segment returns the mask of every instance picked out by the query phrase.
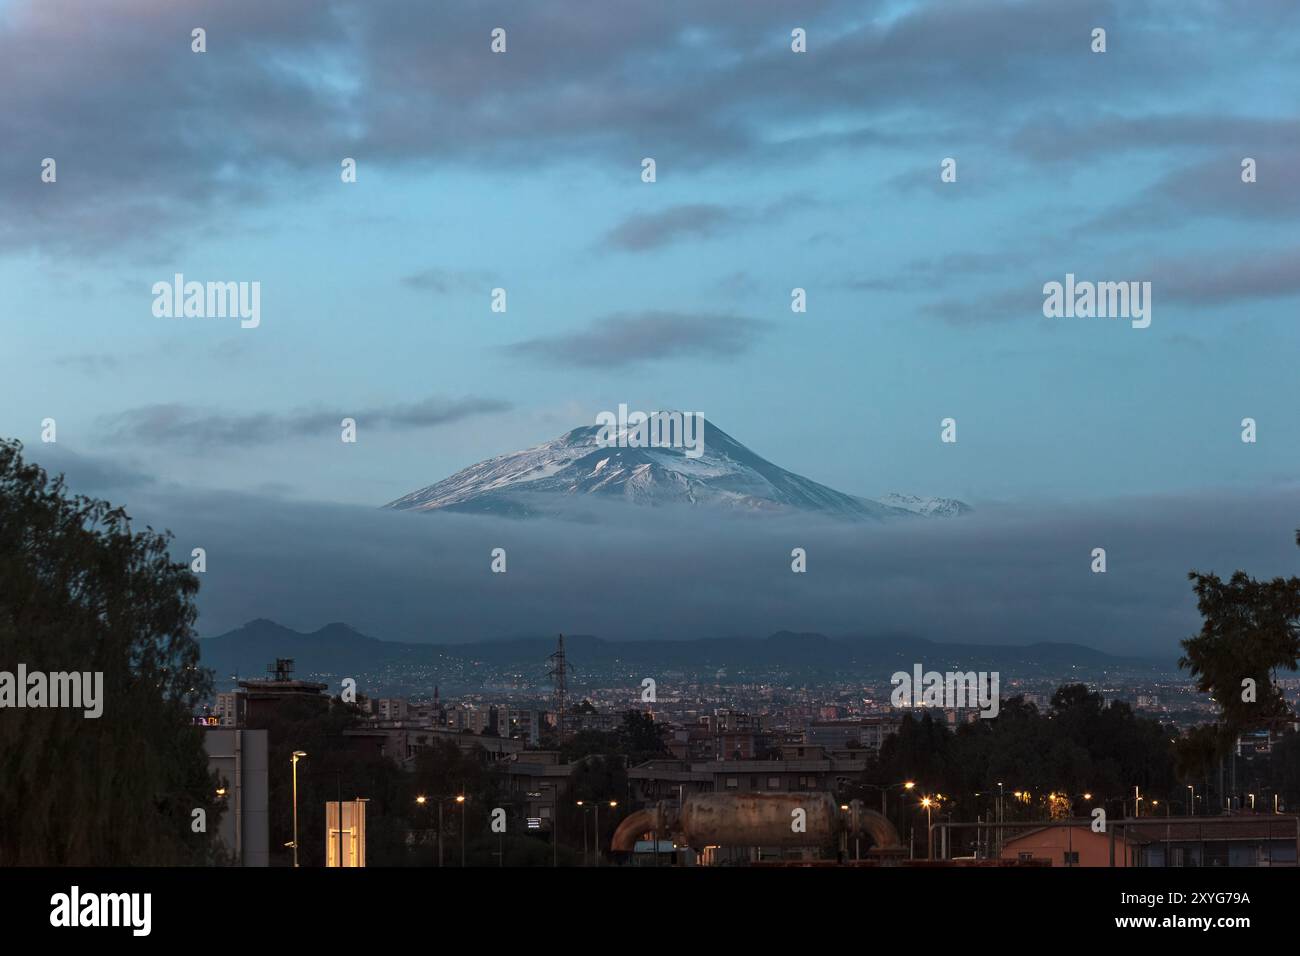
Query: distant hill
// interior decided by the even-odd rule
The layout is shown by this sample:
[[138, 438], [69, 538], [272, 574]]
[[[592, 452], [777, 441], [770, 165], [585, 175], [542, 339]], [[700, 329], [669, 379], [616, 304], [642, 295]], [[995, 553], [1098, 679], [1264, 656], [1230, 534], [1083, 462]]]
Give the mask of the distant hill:
[[[954, 668], [997, 670], [1007, 677], [1080, 676], [1124, 672], [1172, 670], [1168, 662], [1115, 656], [1081, 645], [1043, 642], [1025, 646], [940, 643], [913, 636], [850, 635], [836, 638], [817, 633], [777, 632], [765, 638], [737, 637], [692, 640], [612, 641], [589, 635], [565, 635], [566, 650], [575, 675], [636, 667], [649, 673], [667, 670], [704, 674], [721, 670], [742, 673], [762, 668], [783, 670], [792, 674], [882, 677], [920, 662], [927, 669], [944, 670]], [[544, 674], [546, 657], [555, 649], [555, 636], [514, 638], [470, 644], [420, 644], [384, 641], [364, 635], [344, 623], [331, 623], [311, 633], [298, 632], [263, 618], [230, 632], [200, 641], [202, 661], [222, 681], [234, 676], [262, 677], [276, 657], [293, 657], [298, 674], [371, 674], [383, 672], [424, 672], [450, 687], [471, 679], [472, 672], [500, 669], [536, 676]]]

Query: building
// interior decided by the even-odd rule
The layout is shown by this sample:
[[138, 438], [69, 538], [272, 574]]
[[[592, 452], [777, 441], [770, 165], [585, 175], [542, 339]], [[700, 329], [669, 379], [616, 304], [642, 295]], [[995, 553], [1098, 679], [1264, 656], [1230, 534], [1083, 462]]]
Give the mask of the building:
[[346, 730], [342, 733], [355, 751], [386, 757], [409, 769], [419, 753], [439, 741], [454, 743], [465, 754], [480, 754], [484, 762], [491, 764], [505, 759], [524, 750], [524, 742], [490, 735], [479, 735], [437, 727], [424, 727], [405, 722], [374, 722], [366, 726]]
[[1248, 867], [1296, 867], [1297, 849], [1300, 844], [1300, 816], [1262, 813], [1220, 817], [1147, 818], [1126, 826], [1126, 836], [1134, 848], [1133, 857], [1137, 866]]
[[499, 722], [507, 731], [501, 735], [524, 741], [530, 747], [539, 747], [542, 728], [548, 724], [546, 711], [533, 709], [511, 709], [506, 711], [504, 718], [499, 718]]
[[[797, 746], [777, 760], [725, 760], [690, 763], [681, 760], [655, 759], [630, 769], [628, 775], [633, 799], [648, 803], [666, 799], [680, 799], [685, 792], [801, 792], [836, 791], [848, 787], [866, 769], [867, 755], [849, 757], [838, 754], [829, 755], [820, 747]], [[797, 756], [802, 749], [804, 756]]]
[[294, 663], [292, 659], [277, 659], [274, 666], [268, 670], [274, 675], [270, 680], [247, 680], [238, 682], [239, 691], [237, 695], [240, 699], [235, 701], [236, 726], [259, 725], [267, 715], [275, 714], [285, 703], [302, 702], [325, 709], [329, 707], [328, 685], [323, 683], [297, 680], [290, 677]]
[[879, 717], [855, 720], [833, 721], [814, 721], [809, 724], [804, 738], [809, 745], [821, 745], [827, 750], [863, 749], [878, 754], [886, 737], [897, 732], [902, 718], [890, 717]]
[[375, 701], [374, 713], [380, 721], [402, 721], [408, 719], [408, 704], [406, 700], [398, 698], [381, 698]]
[[1087, 820], [1074, 825], [1031, 829], [1003, 839], [1002, 859], [1047, 862], [1053, 866], [1114, 867], [1296, 867], [1300, 836], [1300, 817], [1286, 814], [1245, 814], [1219, 817], [1153, 817], [1111, 821], [1105, 833], [1094, 832]]
[[239, 708], [242, 696], [234, 692], [225, 692], [216, 694], [216, 705], [213, 712], [219, 719], [219, 725], [223, 727], [233, 727], [242, 725], [242, 714]]
[[1077, 826], [1061, 827], [1046, 827], [1019, 831], [1012, 835], [1003, 835], [1001, 859], [1025, 862], [1044, 862], [1053, 867], [1106, 867], [1111, 865], [1111, 849], [1115, 846], [1114, 867], [1125, 867], [1138, 864], [1130, 863], [1131, 847], [1117, 830], [1117, 840], [1112, 841], [1110, 832], [1100, 833], [1093, 831], [1089, 822], [1080, 822]]
[[575, 764], [560, 763], [558, 751], [524, 751], [516, 754], [513, 758], [498, 765], [498, 770], [503, 774], [502, 783], [506, 797], [522, 806], [524, 819], [536, 822], [536, 826], [529, 824], [531, 829], [552, 830], [558, 813], [563, 813], [561, 802], [567, 800], [571, 777]]
[[204, 745], [208, 755], [209, 770], [216, 773], [220, 782], [219, 796], [226, 807], [218, 825], [218, 839], [233, 856], [237, 866], [267, 866], [269, 861], [268, 778], [267, 731], [219, 727], [203, 727]]
[[762, 716], [721, 708], [712, 714], [701, 717], [700, 726], [711, 741], [705, 744], [697, 734], [694, 745], [686, 747], [686, 756], [693, 759], [701, 758], [720, 761], [733, 760], [752, 760], [762, 758], [771, 747], [774, 739]]

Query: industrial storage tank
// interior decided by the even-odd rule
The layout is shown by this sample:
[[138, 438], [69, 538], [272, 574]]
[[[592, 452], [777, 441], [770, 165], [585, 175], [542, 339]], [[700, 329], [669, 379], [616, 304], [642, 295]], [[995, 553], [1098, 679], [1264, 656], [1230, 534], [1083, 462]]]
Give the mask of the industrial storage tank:
[[841, 808], [829, 793], [727, 792], [690, 794], [680, 807], [665, 801], [634, 812], [624, 819], [612, 837], [611, 851], [632, 852], [638, 839], [657, 834], [660, 840], [670, 835], [698, 851], [707, 846], [742, 847], [823, 847], [847, 836], [868, 838], [876, 851], [901, 850], [898, 832], [886, 818], [855, 800]]
[[699, 848], [707, 845], [728, 846], [821, 846], [833, 842], [838, 831], [838, 806], [829, 794], [804, 792], [760, 793], [712, 793], [691, 795], [684, 802], [678, 822], [680, 830], [692, 847]]

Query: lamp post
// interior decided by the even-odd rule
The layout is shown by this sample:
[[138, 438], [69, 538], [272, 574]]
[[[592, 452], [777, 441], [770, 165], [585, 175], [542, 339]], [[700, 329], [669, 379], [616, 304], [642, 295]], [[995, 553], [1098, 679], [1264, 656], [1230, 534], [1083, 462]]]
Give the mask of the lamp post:
[[466, 798], [464, 794], [456, 795], [455, 801], [462, 807], [461, 824], [461, 833], [462, 837], [461, 844], [461, 867], [465, 868], [466, 826], [466, 808], [465, 804]]
[[932, 831], [932, 826], [931, 815], [933, 802], [929, 796], [922, 798], [920, 805], [926, 809], [927, 813], [927, 859], [933, 860]]
[[[415, 798], [416, 805], [423, 807], [427, 804], [428, 799], [425, 795], [421, 794]], [[439, 828], [436, 839], [438, 840], [439, 848], [440, 850], [441, 833]]]
[[574, 803], [580, 810], [580, 821], [583, 834], [583, 864], [585, 867], [588, 855], [587, 834], [585, 827], [585, 802], [582, 800], [578, 800]]
[[996, 848], [995, 854], [997, 858], [1001, 858], [1003, 838], [1003, 829], [1001, 825], [1004, 820], [1004, 783], [999, 780], [998, 785], [999, 793], [997, 807], [997, 821], [998, 825], [995, 842]]
[[1189, 790], [1189, 815], [1194, 816], [1195, 814], [1195, 794], [1194, 785], [1188, 785], [1187, 789]]
[[307, 756], [305, 752], [295, 750], [291, 756], [292, 779], [293, 825], [293, 868], [299, 868], [298, 851], [298, 825], [297, 802], [297, 764], [300, 759]]
[[887, 817], [886, 797], [889, 790], [898, 788], [902, 788], [909, 791], [913, 789], [917, 785], [912, 781], [905, 781], [907, 782], [887, 785], [878, 785], [866, 783], [862, 784], [863, 787], [879, 791], [881, 795], [881, 815]]
[[[438, 811], [437, 839], [438, 867], [443, 867], [444, 823], [443, 805], [452, 800], [461, 805], [465, 804], [466, 798], [463, 793], [454, 797], [449, 796], [429, 797], [422, 795], [416, 796], [416, 804], [423, 806], [431, 799], [436, 803]], [[461, 827], [462, 831], [462, 843], [461, 866], [465, 866], [465, 824], [464, 815], [462, 815]]]
[[[600, 802], [595, 802], [594, 825], [594, 832], [593, 836], [595, 860], [596, 867], [600, 867], [600, 843], [599, 812]], [[610, 800], [607, 805], [612, 809], [616, 808], [618, 804], [617, 801]]]

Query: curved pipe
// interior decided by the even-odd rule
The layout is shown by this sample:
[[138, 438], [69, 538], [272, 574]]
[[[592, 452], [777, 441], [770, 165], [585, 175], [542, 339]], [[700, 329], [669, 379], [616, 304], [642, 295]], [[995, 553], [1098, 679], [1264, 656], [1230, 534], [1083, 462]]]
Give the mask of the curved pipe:
[[876, 847], [882, 849], [896, 849], [901, 847], [901, 840], [897, 830], [887, 818], [876, 811], [863, 808], [858, 808], [860, 828], [870, 835]]
[[655, 830], [657, 823], [657, 814], [654, 808], [637, 810], [625, 818], [620, 824], [614, 833], [611, 840], [611, 851], [624, 852], [632, 852], [635, 848], [635, 844], [640, 837]]

